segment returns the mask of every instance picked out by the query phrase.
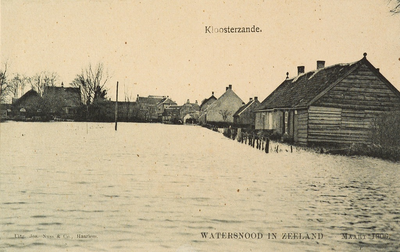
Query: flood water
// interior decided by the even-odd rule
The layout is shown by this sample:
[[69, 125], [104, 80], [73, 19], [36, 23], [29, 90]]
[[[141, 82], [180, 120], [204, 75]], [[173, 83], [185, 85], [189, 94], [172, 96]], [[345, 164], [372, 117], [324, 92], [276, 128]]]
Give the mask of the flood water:
[[[1, 123], [0, 200], [0, 251], [400, 251], [400, 193], [399, 164], [366, 157], [346, 157], [317, 154], [304, 151], [271, 153], [267, 154], [262, 151], [226, 138], [221, 134], [200, 127], [154, 124], [119, 123], [116, 133], [113, 124], [65, 122], [49, 123], [29, 123], [8, 122]], [[381, 234], [378, 240], [375, 234]]]

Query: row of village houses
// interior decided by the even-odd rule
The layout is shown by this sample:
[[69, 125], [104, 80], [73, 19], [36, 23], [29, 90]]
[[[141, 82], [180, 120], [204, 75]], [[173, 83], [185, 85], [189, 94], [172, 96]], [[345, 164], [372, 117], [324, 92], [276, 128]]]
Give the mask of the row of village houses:
[[[102, 98], [95, 99], [92, 105], [87, 106], [82, 103], [80, 88], [72, 87], [64, 87], [62, 83], [61, 87], [57, 86], [45, 86], [42, 95], [32, 89], [27, 92], [19, 98], [13, 98], [12, 104], [1, 104], [2, 120], [8, 119], [22, 121], [73, 120], [90, 120], [95, 117], [95, 121], [114, 121], [116, 102]], [[198, 117], [200, 106], [196, 103], [190, 103], [189, 100], [184, 104], [180, 106], [167, 96], [160, 96], [150, 95], [147, 97], [142, 97], [138, 95], [135, 101], [126, 101], [118, 102], [118, 120], [123, 121], [162, 122], [178, 123], [187, 122], [194, 123]]]
[[[317, 61], [317, 69], [305, 73], [303, 66], [298, 67], [298, 75], [292, 79], [288, 77], [267, 97], [261, 103], [257, 97], [251, 98], [246, 104], [233, 90], [232, 85], [228, 86], [223, 94], [218, 98], [214, 96], [214, 92], [200, 104], [188, 102], [182, 105], [177, 105], [169, 96], [154, 96], [142, 97], [138, 95], [135, 102], [118, 102], [119, 117], [130, 116], [145, 121], [161, 121], [165, 123], [195, 123], [218, 126], [228, 126], [273, 131], [296, 143], [306, 145], [316, 143], [343, 143], [366, 142], [370, 141], [370, 132], [374, 118], [388, 111], [400, 111], [400, 92], [367, 60], [365, 52], [364, 57], [356, 62], [345, 64], [338, 64], [326, 67], [324, 61]], [[66, 117], [72, 117], [80, 103], [79, 91], [73, 88], [55, 87], [49, 87], [45, 91], [43, 97], [57, 94], [64, 98], [59, 103]], [[26, 105], [27, 95], [40, 98], [34, 91], [30, 91], [15, 102], [16, 107], [21, 108]], [[110, 102], [111, 107], [116, 103]]]
[[260, 103], [256, 97], [244, 105], [239, 97], [235, 94], [230, 85], [222, 96], [209, 104], [199, 118], [201, 122], [213, 124], [226, 121], [239, 126], [249, 126], [257, 130], [272, 131], [292, 142], [302, 145], [329, 144], [371, 143], [374, 124], [380, 116], [400, 112], [400, 93], [366, 58], [367, 54], [365, 52], [362, 59], [352, 63], [338, 64], [326, 67], [324, 61], [317, 61], [317, 66], [315, 70], [305, 72], [304, 66], [299, 66], [297, 77], [291, 78], [287, 77], [275, 90]]

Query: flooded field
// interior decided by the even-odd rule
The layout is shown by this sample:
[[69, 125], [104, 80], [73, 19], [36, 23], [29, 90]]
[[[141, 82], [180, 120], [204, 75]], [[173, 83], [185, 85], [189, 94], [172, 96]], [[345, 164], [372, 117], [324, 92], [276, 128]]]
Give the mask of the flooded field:
[[301, 151], [293, 153], [284, 152], [268, 154], [224, 137], [220, 134], [200, 127], [151, 124], [120, 123], [116, 133], [113, 124], [81, 123], [1, 123], [0, 204], [0, 251], [361, 251], [400, 251], [400, 193], [399, 164], [366, 157], [347, 157], [323, 155]]

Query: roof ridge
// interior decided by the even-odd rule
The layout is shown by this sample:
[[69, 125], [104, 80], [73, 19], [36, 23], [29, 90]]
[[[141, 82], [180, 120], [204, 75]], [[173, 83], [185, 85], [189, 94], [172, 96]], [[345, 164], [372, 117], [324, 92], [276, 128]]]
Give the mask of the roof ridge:
[[317, 100], [327, 90], [329, 91], [332, 85], [335, 85], [361, 65], [365, 60], [363, 57], [362, 59], [354, 62], [346, 63], [339, 63], [322, 68], [306, 72], [299, 75], [294, 78], [286, 79], [261, 102], [261, 106], [257, 110], [261, 110], [280, 107], [290, 107], [294, 108], [299, 107], [308, 106]]
[[246, 104], [239, 108], [237, 116], [238, 115], [239, 115], [249, 107], [256, 101], [254, 100], [249, 101], [247, 104]]

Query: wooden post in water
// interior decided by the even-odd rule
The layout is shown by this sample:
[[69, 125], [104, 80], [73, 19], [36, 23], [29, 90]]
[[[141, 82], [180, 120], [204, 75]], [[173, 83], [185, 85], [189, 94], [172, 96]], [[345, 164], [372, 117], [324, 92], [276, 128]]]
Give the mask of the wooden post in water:
[[116, 89], [116, 97], [115, 112], [115, 131], [117, 131], [117, 126], [118, 110], [118, 82], [117, 80]]
[[269, 138], [267, 138], [266, 141], [265, 149], [265, 153], [269, 153]]

